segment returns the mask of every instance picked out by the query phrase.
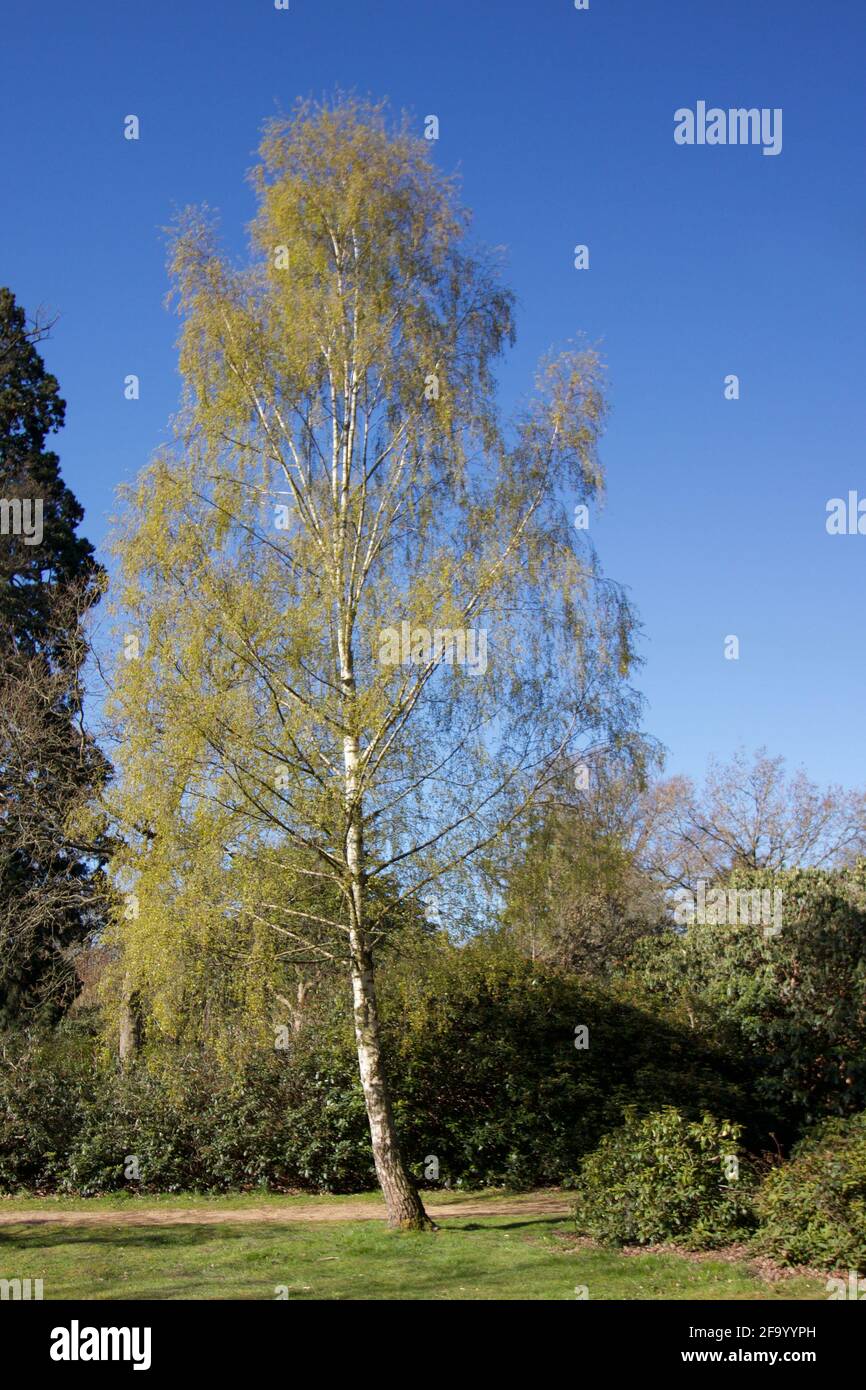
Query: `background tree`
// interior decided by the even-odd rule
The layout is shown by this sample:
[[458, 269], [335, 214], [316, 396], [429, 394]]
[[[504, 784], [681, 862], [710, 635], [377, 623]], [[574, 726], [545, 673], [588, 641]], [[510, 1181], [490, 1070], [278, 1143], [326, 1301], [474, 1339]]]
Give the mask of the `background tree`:
[[[171, 969], [216, 930], [240, 944], [236, 967], [265, 1000], [279, 942], [338, 962], [351, 986], [355, 1037], [376, 1169], [393, 1224], [429, 1225], [400, 1155], [386, 1079], [376, 997], [375, 956], [395, 917], [376, 897], [375, 882], [387, 876], [401, 901], [424, 899], [435, 885], [442, 915], [456, 899], [465, 913], [474, 857], [503, 834], [588, 734], [622, 732], [636, 717], [637, 700], [623, 683], [632, 659], [630, 607], [568, 523], [574, 501], [595, 497], [602, 482], [595, 448], [604, 412], [598, 361], [591, 352], [572, 350], [542, 366], [535, 394], [506, 432], [495, 411], [492, 363], [512, 335], [511, 302], [485, 256], [467, 247], [467, 222], [450, 182], [431, 166], [427, 144], [402, 128], [387, 130], [381, 108], [350, 100], [268, 125], [254, 182], [259, 201], [250, 265], [235, 270], [218, 253], [211, 223], [199, 213], [186, 215], [173, 242], [172, 265], [183, 324], [180, 359], [187, 392], [175, 450], [156, 459], [131, 491], [118, 547], [126, 631], [139, 640], [136, 658], [121, 662], [115, 708], [123, 730], [118, 818], [128, 837], [115, 868], [135, 892], [138, 913], [119, 924], [124, 968], [159, 1026], [169, 1026], [187, 973]], [[325, 893], [312, 934], [309, 882]]]
[[557, 784], [534, 809], [529, 830], [520, 843], [509, 842], [500, 877], [504, 894], [503, 920], [511, 937], [532, 960], [540, 960], [576, 974], [603, 979], [615, 974], [628, 960], [635, 942], [644, 934], [661, 929], [666, 917], [663, 891], [641, 864], [650, 828], [643, 814], [647, 767], [660, 758], [657, 749], [644, 738], [634, 738], [626, 748], [597, 749], [583, 756], [584, 779], [576, 787], [574, 769], [565, 769]]
[[66, 409], [55, 377], [48, 372], [35, 345], [46, 337], [50, 327], [43, 319], [29, 323], [9, 288], [0, 288], [0, 497], [7, 500], [41, 499], [43, 535], [40, 544], [29, 544], [23, 535], [6, 534], [0, 537], [0, 619], [18, 647], [50, 653], [51, 639], [64, 640], [57, 626], [52, 597], [58, 588], [83, 581], [92, 598], [98, 590], [100, 568], [94, 561], [92, 544], [75, 533], [83, 518], [83, 510], [61, 478], [58, 455], [44, 446], [48, 435], [62, 428]]
[[712, 760], [703, 787], [699, 789], [689, 778], [676, 777], [658, 782], [647, 791], [641, 813], [648, 829], [642, 856], [645, 867], [666, 885], [693, 888], [698, 880], [715, 880], [738, 868], [779, 870], [796, 867], [827, 867], [852, 861], [866, 850], [866, 795], [832, 786], [822, 790], [801, 771], [786, 776], [784, 759], [760, 748], [751, 758], [741, 749], [727, 764]]
[[9, 289], [0, 289], [0, 495], [6, 503], [42, 502], [42, 536], [17, 534], [11, 520], [0, 538], [0, 1020], [5, 1023], [57, 1012], [68, 1004], [76, 985], [71, 953], [93, 928], [99, 882], [99, 848], [73, 838], [68, 818], [105, 779], [107, 765], [82, 727], [83, 668], [86, 657], [85, 620], [100, 593], [100, 575], [90, 544], [75, 533], [83, 512], [60, 476], [57, 455], [44, 447], [47, 435], [63, 424], [65, 405], [35, 346], [47, 333], [45, 324], [29, 324]]

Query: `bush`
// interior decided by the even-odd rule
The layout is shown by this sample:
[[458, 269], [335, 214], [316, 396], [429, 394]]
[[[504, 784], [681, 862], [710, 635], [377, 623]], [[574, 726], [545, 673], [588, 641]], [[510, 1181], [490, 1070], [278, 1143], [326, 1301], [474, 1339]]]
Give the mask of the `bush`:
[[751, 1069], [755, 1099], [776, 1118], [770, 1127], [785, 1140], [826, 1117], [856, 1114], [866, 1105], [866, 858], [845, 869], [736, 870], [719, 886], [743, 894], [781, 892], [782, 931], [766, 936], [762, 925], [743, 922], [723, 926], [697, 923], [642, 942], [635, 953], [636, 986], [693, 1021], [697, 1035], [714, 1038]]
[[93, 1094], [93, 1041], [65, 1026], [52, 1033], [29, 1036], [7, 1032], [0, 1035], [0, 1192], [23, 1189], [50, 1190], [58, 1187], [66, 1170], [68, 1155]]
[[[443, 942], [386, 970], [382, 978], [383, 1034], [399, 1137], [407, 1166], [423, 1182], [428, 1155], [439, 1160], [439, 1181], [455, 1187], [528, 1186], [559, 1183], [622, 1117], [631, 1102], [647, 1113], [670, 1101], [695, 1118], [705, 1111], [742, 1118], [749, 1109], [727, 1058], [699, 1045], [688, 1032], [601, 986], [587, 986], [483, 940], [458, 948]], [[374, 1183], [371, 1147], [346, 1001], [339, 995], [318, 1005], [314, 1019], [280, 1051], [236, 1043], [220, 1058], [187, 1044], [151, 1042], [139, 1062], [125, 1068], [98, 1052], [94, 1039], [58, 1034], [21, 1052], [16, 1065], [0, 1070], [0, 1190], [33, 1189], [73, 1192], [286, 1189], [339, 1192], [368, 1190]], [[588, 1028], [589, 1048], [575, 1048], [577, 1025]], [[132, 1183], [125, 1173], [132, 1154], [138, 1159], [139, 1179]]]
[[325, 1025], [314, 1034], [294, 1040], [288, 1052], [253, 1055], [231, 1079], [215, 1088], [203, 1124], [208, 1139], [201, 1159], [209, 1183], [223, 1191], [239, 1186], [260, 1186], [279, 1190], [298, 1189], [338, 1193], [368, 1190], [375, 1182], [371, 1144], [354, 1051], [339, 1026], [332, 1031]]
[[[608, 1132], [621, 1124], [630, 1104], [646, 1114], [670, 1102], [697, 1119], [705, 1111], [746, 1121], [752, 1112], [729, 1058], [698, 1042], [688, 1030], [646, 1012], [624, 993], [570, 977], [481, 939], [459, 948], [435, 952], [420, 970], [414, 963], [384, 979], [381, 995], [395, 1110], [404, 1154], [417, 1179], [423, 1177], [425, 1156], [438, 1157], [441, 1180], [465, 1187], [499, 1186], [526, 1187], [561, 1183]], [[575, 1028], [580, 1024], [588, 1029], [588, 1048], [576, 1049]]]
[[754, 1241], [755, 1248], [786, 1264], [807, 1264], [825, 1269], [840, 1267], [866, 1271], [866, 1111], [848, 1119], [829, 1119], [805, 1137], [794, 1149], [790, 1161], [771, 1170], [758, 1191], [756, 1204], [761, 1224]]
[[[122, 1070], [93, 1062], [93, 1100], [84, 1110], [81, 1124], [70, 1149], [60, 1185], [66, 1191], [90, 1195], [119, 1189], [134, 1192], [173, 1192], [187, 1190], [219, 1190], [209, 1176], [204, 1158], [207, 1132], [208, 1080], [199, 1074], [188, 1078], [190, 1084], [179, 1097], [145, 1066]], [[134, 1156], [139, 1177], [127, 1177], [127, 1163]]]
[[[100, 1054], [95, 1039], [64, 1032], [33, 1039], [0, 1038], [0, 1191], [61, 1191], [91, 1195], [108, 1191], [151, 1192], [248, 1190], [252, 1188], [346, 1192], [368, 1189], [373, 1183], [372, 1151], [352, 1047], [327, 1030], [296, 1044], [287, 1052], [259, 1052], [218, 1066], [211, 1057], [179, 1047], [153, 1051], [125, 1069]], [[134, 1155], [138, 1177], [131, 1176]]]
[[[705, 1115], [699, 1122], [691, 1122], [671, 1106], [642, 1118], [632, 1113], [623, 1127], [606, 1136], [593, 1154], [583, 1163], [576, 1182], [575, 1223], [580, 1232], [607, 1244], [675, 1242], [698, 1248], [712, 1248], [742, 1235], [751, 1221], [748, 1199], [749, 1178], [740, 1149], [740, 1126]], [[728, 1178], [726, 1169], [729, 1158], [735, 1158], [739, 1168], [737, 1179]]]
[[[253, 1188], [342, 1192], [370, 1188], [372, 1180], [372, 1156], [362, 1096], [355, 1077], [314, 1071], [315, 1059], [299, 1051], [259, 1054], [221, 1071], [207, 1059], [185, 1055], [155, 1067], [146, 1060], [122, 1073], [101, 1069], [95, 1077], [99, 1101], [87, 1110], [70, 1150], [60, 1185], [82, 1194], [121, 1189], [144, 1192], [249, 1190]], [[139, 1181], [131, 1185], [124, 1173], [125, 1158], [134, 1153], [138, 1161]]]

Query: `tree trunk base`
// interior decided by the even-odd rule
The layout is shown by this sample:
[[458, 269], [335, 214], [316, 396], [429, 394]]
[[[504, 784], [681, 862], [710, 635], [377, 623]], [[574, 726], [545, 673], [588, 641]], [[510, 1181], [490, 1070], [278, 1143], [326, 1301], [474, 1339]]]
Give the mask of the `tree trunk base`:
[[412, 1231], [437, 1232], [440, 1228], [423, 1210], [421, 1215], [390, 1219], [388, 1223], [390, 1229], [407, 1232]]

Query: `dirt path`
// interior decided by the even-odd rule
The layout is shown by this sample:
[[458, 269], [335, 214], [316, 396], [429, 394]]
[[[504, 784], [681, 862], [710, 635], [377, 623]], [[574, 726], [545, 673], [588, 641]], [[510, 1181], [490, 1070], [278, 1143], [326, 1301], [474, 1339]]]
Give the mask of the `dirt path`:
[[[125, 1211], [121, 1208], [80, 1209], [56, 1208], [4, 1209], [0, 1203], [0, 1226], [16, 1224], [25, 1225], [97, 1226], [112, 1225], [135, 1226], [193, 1225], [261, 1223], [324, 1222], [370, 1220], [384, 1220], [386, 1216], [384, 1205], [370, 1202], [323, 1202], [302, 1205], [224, 1208], [218, 1206], [189, 1208], [150, 1207]], [[520, 1215], [565, 1216], [569, 1210], [568, 1199], [545, 1195], [536, 1197], [492, 1199], [485, 1201], [459, 1200], [443, 1204], [425, 1203], [428, 1214], [435, 1219]]]

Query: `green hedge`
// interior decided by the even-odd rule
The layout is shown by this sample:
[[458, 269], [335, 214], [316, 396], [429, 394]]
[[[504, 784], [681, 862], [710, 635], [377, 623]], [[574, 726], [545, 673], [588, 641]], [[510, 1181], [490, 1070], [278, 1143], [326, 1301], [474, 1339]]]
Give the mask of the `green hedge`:
[[[585, 986], [481, 942], [464, 948], [432, 949], [428, 958], [388, 970], [382, 984], [383, 1031], [397, 1123], [405, 1161], [418, 1180], [436, 1186], [424, 1169], [427, 1158], [437, 1159], [440, 1183], [458, 1187], [543, 1185], [561, 1182], [633, 1106], [646, 1113], [671, 1102], [695, 1118], [705, 1112], [749, 1121], [747, 1091], [726, 1056], [697, 1045], [692, 1035], [614, 994]], [[258, 1186], [344, 1193], [374, 1186], [371, 1151], [346, 1001], [337, 998], [282, 1052], [244, 1049], [228, 1063], [186, 1048], [152, 1043], [140, 1063], [125, 1070], [100, 1056], [95, 1042], [68, 1028], [46, 1039], [5, 1043], [11, 1064], [0, 1069], [0, 1190], [33, 1189], [90, 1193], [127, 1188], [126, 1158], [137, 1155], [141, 1191], [249, 1189]], [[588, 1049], [575, 1048], [575, 1027], [588, 1028]]]
[[372, 1160], [362, 1098], [352, 1072], [316, 1071], [309, 1057], [278, 1052], [255, 1055], [228, 1068], [217, 1067], [212, 1059], [186, 1054], [147, 1059], [125, 1071], [100, 1059], [94, 1047], [72, 1054], [52, 1041], [33, 1044], [19, 1057], [19, 1067], [0, 1076], [0, 1190], [57, 1190], [85, 1195], [125, 1189], [144, 1192], [248, 1190], [257, 1187], [347, 1192], [372, 1186]]

